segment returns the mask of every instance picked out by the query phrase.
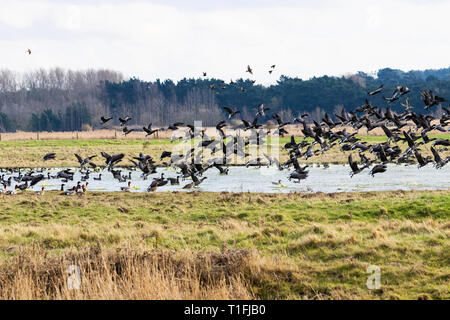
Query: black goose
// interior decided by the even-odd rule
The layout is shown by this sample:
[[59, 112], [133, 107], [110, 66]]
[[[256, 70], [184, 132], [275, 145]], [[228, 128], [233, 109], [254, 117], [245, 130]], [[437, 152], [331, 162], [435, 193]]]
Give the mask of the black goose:
[[450, 157], [447, 157], [445, 160], [441, 158], [438, 152], [438, 151], [435, 150], [434, 147], [431, 147], [431, 150], [434, 158], [435, 166], [438, 169], [442, 168], [444, 166], [450, 161]]
[[379, 165], [375, 165], [369, 173], [371, 175], [374, 177], [375, 174], [378, 173], [382, 173], [386, 171], [387, 170], [387, 166], [384, 164], [377, 164]]
[[102, 151], [101, 154], [105, 159], [106, 165], [110, 167], [111, 168], [116, 164], [121, 161], [124, 157], [126, 155], [122, 153], [110, 156], [110, 155], [105, 152]]
[[180, 184], [179, 177], [178, 175], [176, 178], [172, 178], [170, 177], [169, 176], [168, 181], [170, 181], [170, 184], [173, 185], [178, 185]]
[[135, 130], [133, 129], [129, 129], [126, 127], [124, 127], [122, 131], [123, 131], [124, 135], [127, 135], [133, 131]]
[[75, 153], [74, 155], [75, 155], [80, 165], [80, 167], [84, 167], [87, 163], [88, 164], [95, 168], [96, 166], [92, 161], [91, 163], [91, 159], [92, 159], [97, 156], [96, 155], [90, 156], [84, 159], [79, 155]]
[[101, 116], [101, 124], [104, 124], [112, 119], [112, 117], [107, 117]]
[[132, 119], [132, 118], [128, 116], [124, 118], [119, 118], [120, 123], [122, 123], [119, 125], [123, 126]]
[[421, 154], [416, 150], [414, 150], [414, 155], [416, 158], [418, 162], [418, 167], [420, 170], [420, 168], [425, 166], [432, 161], [428, 158], [423, 158]]
[[152, 131], [152, 123], [151, 123], [147, 126], [149, 127], [143, 127], [144, 132], [148, 133], [146, 135], [146, 137], [151, 135], [152, 134], [157, 132], [159, 130], [157, 129], [153, 129]]
[[230, 108], [228, 107], [224, 107], [223, 109], [228, 112], [229, 116], [228, 114], [228, 119], [230, 119], [237, 114], [241, 112], [238, 110], [234, 111]]
[[350, 173], [350, 177], [354, 177], [352, 176], [359, 173], [362, 171], [358, 166], [357, 163], [352, 160], [352, 156], [351, 153], [348, 157], [348, 161], [351, 169], [352, 171]]
[[55, 155], [57, 154], [54, 153], [47, 153], [45, 156], [44, 154], [43, 161], [51, 160], [55, 159]]

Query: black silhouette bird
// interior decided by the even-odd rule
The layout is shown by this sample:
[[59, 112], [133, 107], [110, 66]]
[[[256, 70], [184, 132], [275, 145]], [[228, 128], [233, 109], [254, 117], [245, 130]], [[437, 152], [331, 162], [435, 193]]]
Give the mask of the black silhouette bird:
[[420, 168], [425, 166], [432, 161], [428, 158], [423, 158], [421, 154], [416, 150], [414, 150], [414, 155], [416, 158], [418, 162], [418, 167], [420, 170]]
[[55, 159], [55, 155], [57, 154], [54, 153], [47, 153], [45, 156], [44, 154], [43, 161], [51, 160]]
[[368, 92], [369, 97], [370, 96], [374, 96], [373, 95], [377, 94], [382, 91], [383, 87], [383, 84], [381, 85], [376, 89], [374, 91]]
[[228, 112], [229, 116], [228, 115], [228, 119], [230, 119], [235, 115], [241, 112], [238, 110], [234, 111], [230, 108], [228, 107], [224, 107], [223, 109]]
[[382, 173], [386, 171], [387, 170], [387, 166], [384, 164], [377, 164], [379, 165], [375, 165], [372, 169], [369, 174], [373, 176], [373, 178], [376, 173]]
[[105, 159], [106, 165], [110, 167], [111, 168], [116, 164], [122, 160], [124, 158], [125, 154], [122, 153], [110, 156], [110, 155], [105, 152], [102, 151], [101, 154]]
[[129, 121], [133, 118], [130, 117], [128, 116], [124, 118], [119, 118], [119, 120], [121, 124], [121, 126], [123, 126]]
[[169, 126], [168, 129], [169, 130], [178, 130], [180, 125], [181, 126], [185, 123], [181, 122], [175, 122], [175, 123]]
[[106, 117], [106, 118], [103, 116], [101, 116], [101, 120], [102, 124], [104, 124], [112, 119], [112, 117]]
[[135, 130], [133, 129], [129, 129], [126, 127], [124, 127], [122, 131], [123, 131], [124, 135], [126, 135], [132, 132], [133, 131]]
[[152, 123], [151, 123], [147, 126], [149, 127], [143, 127], [143, 130], [147, 133], [146, 136], [148, 136], [158, 131], [158, 129], [153, 129], [152, 131]]
[[91, 159], [92, 159], [97, 156], [95, 155], [91, 156], [84, 159], [79, 155], [75, 153], [74, 155], [75, 155], [80, 165], [80, 167], [84, 167], [87, 163], [88, 164], [95, 168], [96, 166], [92, 161], [91, 163]]
[[437, 151], [432, 147], [431, 146], [431, 150], [434, 158], [435, 166], [438, 169], [442, 168], [444, 166], [450, 161], [450, 157], [445, 158], [447, 159], [442, 159]]
[[352, 160], [352, 156], [351, 153], [348, 157], [348, 161], [351, 169], [352, 170], [350, 174], [351, 177], [354, 177], [352, 176], [359, 173], [363, 170], [358, 167], [357, 163]]
[[39, 182], [43, 180], [44, 179], [44, 175], [40, 174], [38, 175], [37, 175], [33, 177], [29, 186], [30, 187], [34, 186], [35, 185]]
[[251, 67], [248, 65], [247, 68], [246, 72], [247, 72], [253, 75], [253, 71]]
[[450, 140], [448, 139], [444, 139], [440, 138], [442, 139], [437, 139], [434, 143], [433, 141], [433, 146], [439, 145], [444, 146], [450, 146]]

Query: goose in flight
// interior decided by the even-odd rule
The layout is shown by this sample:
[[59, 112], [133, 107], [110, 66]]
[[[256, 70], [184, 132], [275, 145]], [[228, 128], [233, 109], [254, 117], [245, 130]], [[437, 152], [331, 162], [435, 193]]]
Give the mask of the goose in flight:
[[270, 110], [270, 108], [264, 108], [264, 104], [262, 103], [260, 103], [257, 108], [258, 108], [258, 113], [257, 111], [256, 116], [260, 116], [259, 115], [264, 117], [265, 115], [264, 111]]
[[348, 157], [348, 161], [351, 169], [352, 171], [350, 173], [350, 177], [354, 177], [352, 176], [359, 173], [363, 170], [358, 167], [357, 163], [352, 160], [352, 156], [351, 153]]
[[384, 164], [377, 164], [379, 165], [375, 165], [369, 173], [371, 175], [374, 177], [375, 174], [378, 173], [382, 173], [386, 171], [387, 170], [387, 166]]
[[75, 153], [74, 155], [75, 155], [80, 165], [80, 167], [84, 167], [87, 163], [88, 164], [95, 168], [96, 166], [92, 161], [91, 163], [91, 159], [92, 159], [97, 156], [95, 155], [91, 156], [84, 159], [79, 155]]
[[434, 158], [435, 166], [438, 170], [439, 169], [446, 165], [450, 160], [450, 156], [445, 159], [442, 159], [437, 150], [436, 151], [432, 145], [431, 150]]
[[370, 96], [374, 96], [373, 95], [377, 94], [382, 91], [383, 87], [383, 84], [381, 84], [378, 88], [370, 92], [368, 92], [369, 97]]
[[105, 152], [102, 151], [101, 154], [105, 159], [106, 165], [110, 167], [111, 168], [116, 164], [122, 160], [124, 158], [125, 154], [122, 153], [110, 156], [110, 155]]
[[124, 118], [119, 118], [120, 123], [121, 121], [121, 126], [123, 126], [129, 121], [133, 118], [130, 117], [128, 116]]
[[101, 124], [104, 124], [112, 119], [112, 117], [107, 117], [101, 116]]
[[143, 130], [147, 133], [146, 136], [146, 137], [158, 131], [158, 129], [153, 129], [152, 131], [152, 123], [151, 123], [147, 126], [149, 127], [143, 127]]
[[235, 115], [241, 112], [238, 110], [235, 111], [228, 107], [224, 107], [223, 109], [228, 112], [229, 116], [228, 115], [228, 119], [230, 119]]
[[126, 127], [124, 127], [122, 131], [123, 131], [124, 135], [126, 135], [132, 132], [133, 131], [135, 130], [133, 129], [129, 129]]
[[170, 125], [169, 124], [168, 130], [178, 130], [180, 125], [181, 126], [185, 123], [181, 122], [175, 122], [174, 124]]
[[44, 155], [43, 160], [44, 161], [51, 160], [55, 159], [55, 153], [46, 153], [48, 154]]
[[408, 87], [404, 86], [397, 86], [393, 94], [393, 96], [397, 96], [395, 95], [400, 94], [400, 96], [402, 96], [410, 92], [410, 89]]

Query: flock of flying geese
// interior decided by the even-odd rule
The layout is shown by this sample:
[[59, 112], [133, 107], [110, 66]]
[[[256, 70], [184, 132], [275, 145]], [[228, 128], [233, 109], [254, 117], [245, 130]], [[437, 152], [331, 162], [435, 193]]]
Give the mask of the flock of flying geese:
[[[437, 169], [444, 167], [450, 160], [441, 156], [440, 152], [447, 151], [450, 144], [450, 139], [429, 138], [427, 133], [432, 130], [450, 132], [450, 108], [442, 107], [443, 112], [440, 118], [436, 119], [432, 116], [415, 113], [407, 97], [404, 105], [405, 109], [400, 115], [391, 110], [390, 103], [408, 94], [411, 90], [404, 86], [398, 86], [390, 97], [383, 97], [388, 104], [384, 112], [379, 108], [372, 105], [367, 97], [363, 105], [350, 112], [344, 110], [334, 115], [338, 120], [334, 121], [326, 112], [320, 122], [308, 120], [308, 113], [302, 114], [293, 119], [292, 124], [299, 124], [304, 137], [299, 143], [293, 135], [283, 147], [289, 154], [289, 159], [282, 164], [276, 158], [263, 153], [264, 158], [258, 157], [248, 160], [244, 166], [275, 166], [281, 171], [294, 167], [288, 177], [289, 181], [298, 183], [308, 177], [308, 165], [301, 166], [299, 160], [312, 158], [339, 146], [341, 152], [357, 150], [360, 161], [355, 161], [350, 153], [348, 157], [351, 177], [372, 166], [369, 174], [373, 176], [386, 171], [388, 163], [405, 164], [409, 165], [417, 163], [420, 168], [432, 162]], [[149, 193], [167, 184], [179, 185], [181, 180], [192, 179], [182, 189], [189, 189], [199, 186], [207, 177], [202, 175], [211, 168], [217, 169], [221, 175], [227, 175], [235, 156], [244, 159], [250, 156], [245, 147], [251, 145], [262, 146], [270, 133], [266, 126], [258, 122], [269, 109], [262, 103], [257, 106], [255, 116], [252, 122], [241, 119], [242, 123], [240, 129], [251, 132], [248, 137], [226, 134], [223, 129], [228, 126], [224, 119], [215, 126], [220, 138], [211, 138], [203, 131], [188, 124], [184, 137], [173, 137], [171, 142], [182, 139], [186, 141], [201, 136], [201, 142], [183, 154], [177, 154], [164, 150], [158, 159], [162, 162], [158, 165], [151, 156], [141, 153], [129, 160], [133, 165], [127, 169], [141, 171], [144, 181], [152, 174], [156, 174], [159, 167], [174, 167], [177, 171], [177, 177], [164, 177], [164, 173], [152, 180], [147, 189]], [[91, 170], [106, 169], [119, 182], [128, 184], [121, 187], [121, 191], [131, 191], [131, 171], [125, 176], [115, 167], [126, 157], [123, 153], [112, 155], [101, 152], [105, 165], [99, 166], [92, 161], [97, 155], [86, 157], [75, 154], [82, 176], [80, 182], [66, 190], [64, 184], [74, 180], [74, 171], [70, 169], [61, 170], [54, 176], [33, 171], [23, 174], [18, 170], [18, 176], [14, 176], [15, 169], [8, 169], [10, 174], [2, 174], [0, 182], [4, 185], [3, 193], [13, 194], [32, 187], [44, 179], [60, 179], [62, 184], [60, 189], [63, 195], [85, 194], [91, 177]], [[388, 141], [371, 145], [356, 137], [358, 130], [365, 127], [368, 132], [381, 127]], [[426, 109], [439, 105], [447, 100], [423, 89], [421, 97]], [[280, 136], [289, 134], [285, 128], [290, 122], [285, 122], [277, 113], [272, 115], [277, 124], [276, 129], [271, 132]], [[166, 128], [152, 129], [152, 124], [142, 128], [148, 137], [159, 130], [177, 130], [185, 124], [177, 121]], [[238, 115], [240, 111], [225, 107], [228, 120]], [[132, 131], [125, 126], [131, 117], [119, 118], [121, 126], [124, 126], [124, 135]], [[422, 156], [420, 148], [429, 145], [433, 156]], [[375, 90], [367, 93], [369, 97], [383, 92], [383, 84]], [[43, 161], [55, 159], [56, 153], [48, 153], [43, 157]], [[102, 117], [101, 124], [111, 121], [112, 117]], [[408, 146], [404, 152], [398, 145], [400, 141]], [[211, 157], [205, 160], [204, 155], [205, 150], [210, 150]], [[7, 190], [13, 179], [16, 183], [12, 190]], [[348, 133], [345, 128], [351, 126], [355, 133]], [[93, 180], [102, 180], [102, 173], [99, 173]], [[246, 72], [253, 73], [249, 65]], [[282, 184], [280, 179], [279, 181], [272, 184]], [[45, 192], [43, 187], [39, 193]], [[403, 129], [408, 126], [408, 130]]]

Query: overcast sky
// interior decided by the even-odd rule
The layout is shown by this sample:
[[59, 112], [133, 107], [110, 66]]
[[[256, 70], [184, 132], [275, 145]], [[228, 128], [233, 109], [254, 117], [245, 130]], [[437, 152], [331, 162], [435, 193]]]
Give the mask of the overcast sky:
[[[248, 63], [254, 70], [254, 78], [260, 83], [268, 84], [276, 81], [281, 74], [307, 79], [313, 76], [330, 75], [341, 75], [358, 71], [370, 72], [387, 66], [404, 70], [449, 67], [450, 53], [450, 1], [401, 0], [397, 1], [300, 1], [278, 0], [240, 1], [234, 0], [210, 1], [133, 1], [54, 1], [50, 0], [12, 1], [0, 0], [0, 67], [20, 71], [56, 67], [70, 69], [107, 68], [122, 72], [126, 77], [135, 76], [145, 80], [191, 77], [200, 77], [205, 70], [210, 77], [226, 79], [250, 76], [245, 71]], [[271, 64], [276, 64], [275, 70], [271, 75], [267, 72]], [[31, 56], [25, 52], [29, 47], [32, 51]]]

